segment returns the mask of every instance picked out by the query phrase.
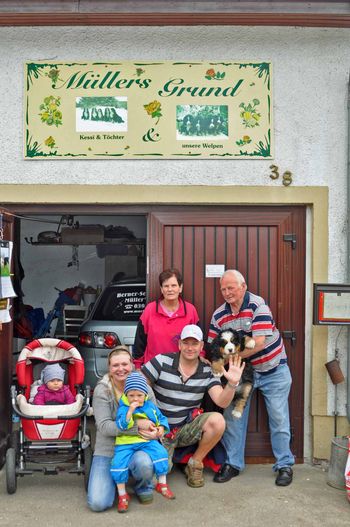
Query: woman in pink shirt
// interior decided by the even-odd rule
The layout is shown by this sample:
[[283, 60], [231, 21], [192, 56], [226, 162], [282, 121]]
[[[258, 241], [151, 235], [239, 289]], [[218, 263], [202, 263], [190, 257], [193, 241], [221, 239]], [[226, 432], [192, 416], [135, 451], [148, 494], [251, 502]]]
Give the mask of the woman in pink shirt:
[[169, 353], [178, 352], [178, 342], [183, 327], [189, 324], [198, 324], [199, 320], [198, 314], [195, 307], [190, 303], [182, 299], [181, 295], [183, 288], [183, 279], [181, 274], [178, 269], [173, 268], [164, 270], [159, 276], [159, 280], [161, 295], [160, 299], [149, 303], [144, 310], [139, 320], [136, 333], [133, 353], [134, 365], [139, 369], [142, 365], [160, 353]]

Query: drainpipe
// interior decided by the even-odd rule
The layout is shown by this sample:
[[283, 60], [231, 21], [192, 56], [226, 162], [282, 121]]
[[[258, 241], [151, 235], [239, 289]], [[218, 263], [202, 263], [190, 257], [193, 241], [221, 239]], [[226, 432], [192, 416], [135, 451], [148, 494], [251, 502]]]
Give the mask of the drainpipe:
[[[350, 283], [350, 77], [349, 75], [347, 108], [348, 112], [348, 139], [347, 162], [347, 282]], [[350, 328], [348, 325], [347, 332], [347, 380], [346, 378], [347, 386], [347, 398], [346, 409], [348, 421], [350, 424]]]

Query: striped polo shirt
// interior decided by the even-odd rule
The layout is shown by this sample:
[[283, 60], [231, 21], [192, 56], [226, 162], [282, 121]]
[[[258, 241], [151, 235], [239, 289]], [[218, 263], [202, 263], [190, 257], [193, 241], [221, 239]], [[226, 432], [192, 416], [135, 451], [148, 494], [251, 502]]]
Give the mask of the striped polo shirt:
[[268, 372], [276, 367], [281, 363], [286, 362], [286, 355], [283, 340], [274, 322], [271, 311], [264, 299], [247, 291], [244, 297], [243, 302], [238, 314], [233, 314], [229, 304], [225, 303], [218, 308], [213, 314], [208, 335], [208, 342], [211, 343], [221, 330], [232, 329], [239, 332], [241, 336], [247, 335], [252, 337], [265, 336], [265, 348], [253, 355], [249, 359], [255, 370], [260, 373]]
[[160, 354], [155, 357], [142, 366], [142, 371], [152, 384], [153, 389], [158, 407], [167, 418], [171, 429], [172, 428], [184, 425], [193, 409], [199, 408], [202, 402], [205, 392], [216, 385], [221, 386], [220, 379], [213, 377], [211, 368], [202, 362], [198, 360], [198, 367], [195, 373], [183, 383], [179, 367], [180, 352], [172, 354]]

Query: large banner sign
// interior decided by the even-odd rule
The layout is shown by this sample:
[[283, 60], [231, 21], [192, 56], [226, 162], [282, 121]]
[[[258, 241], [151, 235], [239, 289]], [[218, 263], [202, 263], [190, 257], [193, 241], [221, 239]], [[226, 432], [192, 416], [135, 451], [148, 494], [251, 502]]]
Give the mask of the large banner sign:
[[25, 159], [59, 159], [76, 158], [80, 159], [121, 158], [236, 159], [273, 158], [271, 75], [271, 64], [267, 62], [260, 63], [246, 62], [140, 62], [125, 61], [112, 63], [27, 63], [25, 74], [26, 97], [25, 122]]

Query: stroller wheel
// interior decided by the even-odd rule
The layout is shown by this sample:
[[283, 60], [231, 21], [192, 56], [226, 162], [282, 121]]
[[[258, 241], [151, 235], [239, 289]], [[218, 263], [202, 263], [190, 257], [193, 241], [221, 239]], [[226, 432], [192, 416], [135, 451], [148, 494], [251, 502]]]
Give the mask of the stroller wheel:
[[17, 486], [16, 463], [16, 453], [14, 448], [9, 448], [6, 453], [6, 485], [8, 494], [13, 494], [16, 492]]
[[90, 472], [92, 460], [92, 449], [90, 444], [88, 447], [83, 450], [84, 456], [84, 481], [85, 489], [87, 492], [88, 488], [88, 485]]
[[20, 431], [16, 430], [12, 432], [10, 438], [10, 447], [14, 449], [16, 454], [16, 458], [19, 454], [20, 448], [20, 441], [19, 432]]

